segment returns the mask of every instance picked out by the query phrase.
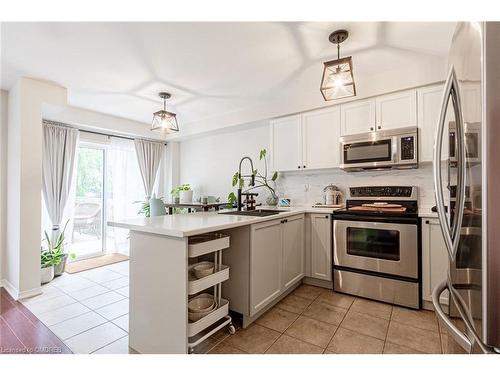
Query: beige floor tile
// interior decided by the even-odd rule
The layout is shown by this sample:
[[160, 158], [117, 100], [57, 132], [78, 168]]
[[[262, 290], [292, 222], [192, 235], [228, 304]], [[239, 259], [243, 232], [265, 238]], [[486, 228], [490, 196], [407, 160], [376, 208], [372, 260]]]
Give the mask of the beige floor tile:
[[383, 353], [386, 354], [426, 354], [424, 353], [419, 351], [411, 348], [391, 343], [392, 342], [386, 342], [385, 345]]
[[392, 313], [391, 320], [395, 321], [399, 323], [410, 325], [418, 328], [430, 330], [436, 332], [438, 331], [438, 323], [437, 318], [434, 312], [430, 311], [422, 310], [414, 310], [395, 306]]
[[439, 333], [406, 325], [391, 320], [387, 337], [387, 341], [395, 344], [404, 346], [427, 353], [441, 353], [441, 349]]
[[355, 299], [354, 297], [344, 294], [335, 292], [331, 290], [327, 290], [322, 293], [317, 299], [316, 301], [321, 302], [328, 304], [346, 309], [349, 309]]
[[351, 307], [351, 310], [354, 311], [374, 316], [388, 320], [391, 318], [392, 305], [361, 298], [356, 298]]
[[311, 300], [313, 300], [317, 298], [320, 294], [326, 290], [325, 288], [322, 288], [314, 286], [303, 284], [302, 284], [291, 293], [294, 295]]
[[208, 354], [245, 354], [247, 353], [237, 348], [231, 346], [224, 341], [222, 341], [209, 351]]
[[223, 341], [224, 342], [229, 345], [249, 353], [255, 354], [264, 353], [276, 340], [280, 336], [279, 332], [267, 328], [256, 324], [253, 324], [245, 329], [241, 329]]
[[303, 312], [303, 315], [311, 318], [331, 324], [338, 326], [346, 314], [347, 310], [338, 307], [323, 303], [315, 301]]
[[351, 308], [342, 322], [341, 327], [366, 335], [377, 338], [383, 340], [385, 339], [387, 331], [389, 324], [388, 320], [371, 315], [359, 313], [355, 311]]
[[266, 354], [322, 354], [324, 349], [320, 347], [307, 343], [292, 337], [286, 335], [282, 335], [266, 352]]
[[317, 346], [324, 348], [326, 348], [338, 327], [336, 326], [303, 316], [300, 316], [285, 332], [285, 334]]
[[278, 307], [284, 310], [292, 312], [298, 314], [300, 314], [311, 304], [312, 300], [300, 297], [293, 294], [290, 294], [277, 304], [277, 308]]
[[274, 307], [258, 318], [255, 323], [282, 333], [297, 319], [299, 315], [285, 310], [283, 310], [277, 307]]
[[373, 337], [364, 335], [353, 331], [342, 328], [339, 328], [327, 348], [328, 351], [330, 351], [341, 354], [378, 354], [382, 353], [384, 346], [384, 341]]

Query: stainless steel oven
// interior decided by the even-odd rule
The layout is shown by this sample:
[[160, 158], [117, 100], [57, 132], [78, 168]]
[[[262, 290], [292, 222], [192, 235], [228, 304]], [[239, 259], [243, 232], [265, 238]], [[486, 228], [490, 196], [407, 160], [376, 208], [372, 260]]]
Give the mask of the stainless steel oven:
[[377, 131], [340, 137], [340, 152], [341, 168], [347, 171], [357, 171], [367, 169], [390, 168], [416, 168], [418, 164], [418, 140], [416, 127], [401, 128], [382, 131]]
[[343, 220], [335, 220], [333, 226], [335, 243], [334, 256], [336, 264], [346, 267], [405, 277], [418, 278], [418, 225], [378, 222], [349, 221]]
[[349, 187], [349, 197], [346, 201], [346, 208], [334, 212], [332, 216], [333, 222], [333, 270], [334, 290], [341, 292], [418, 309], [421, 305], [421, 280], [420, 221], [418, 217], [417, 188], [410, 186], [372, 186], [368, 187]]

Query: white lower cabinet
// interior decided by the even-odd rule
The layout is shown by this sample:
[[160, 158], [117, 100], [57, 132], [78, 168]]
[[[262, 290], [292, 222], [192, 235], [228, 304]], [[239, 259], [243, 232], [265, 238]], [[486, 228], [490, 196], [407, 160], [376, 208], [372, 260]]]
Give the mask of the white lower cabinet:
[[[422, 225], [422, 286], [423, 300], [432, 302], [432, 291], [437, 284], [446, 279], [448, 267], [448, 256], [438, 218], [422, 218]], [[441, 298], [441, 303], [448, 304], [448, 296], [445, 292]]]
[[331, 219], [329, 214], [309, 214], [308, 220], [310, 221], [308, 241], [307, 247], [308, 251], [306, 255], [309, 261], [310, 267], [310, 271], [307, 275], [313, 278], [331, 281], [332, 279], [332, 264], [331, 253], [332, 240]]
[[250, 241], [250, 316], [262, 309], [304, 276], [304, 215], [296, 215], [284, 219], [268, 221], [251, 226]]
[[285, 220], [283, 227], [283, 288], [286, 289], [304, 277], [304, 236], [305, 232], [304, 221], [304, 216], [295, 216]]

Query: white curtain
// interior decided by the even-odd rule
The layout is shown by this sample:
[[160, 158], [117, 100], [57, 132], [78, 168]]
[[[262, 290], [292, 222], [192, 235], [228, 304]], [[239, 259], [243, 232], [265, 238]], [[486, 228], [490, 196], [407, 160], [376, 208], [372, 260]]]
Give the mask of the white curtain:
[[165, 147], [164, 143], [138, 139], [134, 139], [136, 153], [147, 199], [151, 198], [161, 160], [162, 160]]
[[[112, 137], [107, 148], [106, 165], [107, 178], [106, 185], [106, 221], [116, 221], [136, 217], [141, 205], [133, 202], [144, 200], [144, 188], [141, 175], [138, 164], [133, 141]], [[106, 230], [107, 236], [107, 252], [115, 252], [128, 253], [128, 230], [114, 227], [108, 226]]]
[[44, 121], [43, 126], [43, 149], [42, 164], [43, 194], [48, 215], [52, 224], [52, 238], [57, 236], [72, 183], [74, 169], [76, 149], [79, 134], [78, 130]]

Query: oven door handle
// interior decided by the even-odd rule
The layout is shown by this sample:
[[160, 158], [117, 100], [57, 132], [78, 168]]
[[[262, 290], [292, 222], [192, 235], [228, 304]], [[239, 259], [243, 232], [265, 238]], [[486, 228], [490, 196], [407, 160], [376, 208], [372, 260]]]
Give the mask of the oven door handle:
[[[441, 229], [450, 260], [454, 262], [460, 238], [460, 228], [462, 224], [465, 201], [465, 170], [466, 166], [465, 153], [465, 139], [460, 96], [458, 82], [454, 66], [451, 66], [444, 89], [443, 94], [440, 113], [435, 139], [433, 165], [433, 172], [435, 192], [436, 206]], [[450, 230], [447, 220], [447, 215], [445, 209], [441, 168], [442, 145], [446, 116], [446, 112], [449, 102], [451, 96], [454, 110], [456, 127], [455, 137], [457, 144], [457, 170], [456, 211], [453, 217], [452, 225]]]

